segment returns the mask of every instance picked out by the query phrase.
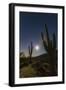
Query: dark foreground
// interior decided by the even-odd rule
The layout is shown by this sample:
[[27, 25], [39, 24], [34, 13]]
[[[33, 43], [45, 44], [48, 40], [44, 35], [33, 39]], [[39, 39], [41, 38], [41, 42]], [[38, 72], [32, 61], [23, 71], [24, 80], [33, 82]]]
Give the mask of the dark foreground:
[[41, 55], [37, 57], [32, 57], [31, 62], [28, 56], [28, 58], [22, 57], [20, 57], [20, 78], [24, 78], [33, 77], [45, 77], [48, 76], [46, 77], [51, 76], [57, 76], [57, 72], [58, 74], [57, 69], [57, 54], [55, 57], [52, 62], [51, 60], [50, 60], [47, 54], [42, 54], [44, 55]]

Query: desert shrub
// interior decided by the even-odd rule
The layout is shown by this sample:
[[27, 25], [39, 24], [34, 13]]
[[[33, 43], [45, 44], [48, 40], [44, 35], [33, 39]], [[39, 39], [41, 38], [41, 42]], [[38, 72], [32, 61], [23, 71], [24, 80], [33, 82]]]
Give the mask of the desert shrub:
[[21, 68], [28, 65], [29, 63], [29, 58], [27, 61], [27, 58], [20, 58], [20, 68]]
[[20, 77], [35, 77], [36, 75], [36, 70], [30, 65], [23, 67], [20, 71]]

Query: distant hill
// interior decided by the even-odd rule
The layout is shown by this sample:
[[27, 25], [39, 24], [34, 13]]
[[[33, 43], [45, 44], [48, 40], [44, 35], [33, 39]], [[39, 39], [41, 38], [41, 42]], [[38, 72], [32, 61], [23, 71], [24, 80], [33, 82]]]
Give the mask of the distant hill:
[[43, 54], [41, 55], [36, 57], [32, 57], [32, 61], [35, 62], [33, 61], [37, 62], [36, 61], [40, 62], [38, 61], [47, 62], [48, 60], [48, 54]]
[[[32, 61], [31, 59], [32, 63], [39, 63], [37, 62], [42, 63], [49, 63], [50, 61], [48, 55], [49, 54], [42, 54], [42, 55], [34, 57], [32, 57]], [[20, 57], [20, 66], [23, 66], [21, 65], [26, 64], [30, 62], [30, 61], [29, 57], [25, 58], [27, 57]], [[56, 57], [53, 61], [54, 61], [56, 65], [57, 61], [57, 54]]]

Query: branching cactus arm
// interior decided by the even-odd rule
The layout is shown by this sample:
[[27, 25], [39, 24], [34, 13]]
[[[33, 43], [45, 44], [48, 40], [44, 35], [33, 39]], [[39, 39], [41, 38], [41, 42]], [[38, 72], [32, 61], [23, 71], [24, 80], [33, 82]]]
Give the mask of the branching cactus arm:
[[47, 25], [45, 23], [45, 27], [46, 35], [48, 46], [50, 42], [50, 41], [48, 29]]
[[48, 47], [46, 41], [44, 40], [44, 36], [43, 32], [41, 32], [41, 36], [44, 48], [48, 53]]

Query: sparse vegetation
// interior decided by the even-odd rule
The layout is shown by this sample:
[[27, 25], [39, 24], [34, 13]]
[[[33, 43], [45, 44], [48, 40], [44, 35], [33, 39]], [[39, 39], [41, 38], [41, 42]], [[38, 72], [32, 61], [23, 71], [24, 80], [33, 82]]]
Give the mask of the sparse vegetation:
[[[41, 34], [42, 44], [47, 53], [36, 57], [32, 57], [33, 51], [33, 43], [32, 41], [28, 47], [28, 51], [29, 57], [20, 57], [20, 75], [21, 79], [23, 77], [39, 77], [44, 76], [42, 77], [47, 76], [56, 76], [57, 74], [57, 51], [56, 47], [57, 49], [56, 42], [57, 42], [56, 39], [55, 33], [53, 33], [52, 38], [53, 39], [50, 38], [47, 25], [45, 23], [45, 33], [41, 32]], [[25, 56], [24, 52], [23, 55], [24, 56]], [[45, 36], [47, 37], [44, 37]]]

